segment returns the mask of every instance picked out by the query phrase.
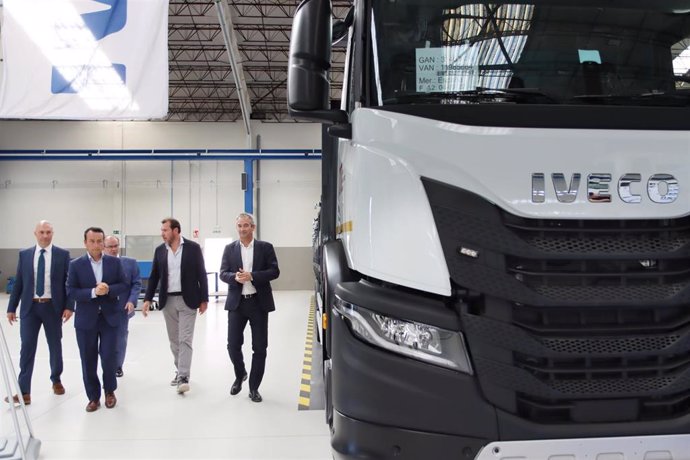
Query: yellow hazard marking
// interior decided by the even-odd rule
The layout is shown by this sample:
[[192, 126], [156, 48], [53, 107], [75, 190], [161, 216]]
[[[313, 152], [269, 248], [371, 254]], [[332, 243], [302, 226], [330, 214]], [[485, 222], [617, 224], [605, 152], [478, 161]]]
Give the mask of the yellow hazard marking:
[[336, 233], [340, 233], [351, 232], [353, 227], [353, 223], [352, 221], [348, 221], [336, 226]]
[[313, 297], [312, 295], [310, 303], [306, 335], [305, 344], [305, 350], [303, 360], [302, 372], [301, 377], [302, 381], [300, 385], [300, 394], [298, 398], [298, 409], [301, 410], [309, 409], [310, 403], [312, 360], [312, 349], [314, 337], [315, 302], [314, 295]]

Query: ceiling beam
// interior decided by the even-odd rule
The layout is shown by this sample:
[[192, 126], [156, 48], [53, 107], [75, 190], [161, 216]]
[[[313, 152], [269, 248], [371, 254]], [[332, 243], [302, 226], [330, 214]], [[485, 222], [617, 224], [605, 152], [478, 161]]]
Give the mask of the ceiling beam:
[[248, 148], [253, 148], [254, 144], [250, 120], [251, 114], [251, 104], [243, 69], [238, 46], [238, 42], [233, 25], [226, 0], [215, 0], [219, 20], [231, 67], [242, 112], [242, 116], [245, 128], [247, 145]]

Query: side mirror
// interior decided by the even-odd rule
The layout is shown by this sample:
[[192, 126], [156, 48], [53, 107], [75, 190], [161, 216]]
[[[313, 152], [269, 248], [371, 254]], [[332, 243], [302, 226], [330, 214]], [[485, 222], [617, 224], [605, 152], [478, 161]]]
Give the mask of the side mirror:
[[292, 117], [329, 123], [348, 123], [347, 113], [340, 110], [330, 110], [330, 83], [328, 79], [328, 71], [331, 65], [331, 43], [332, 35], [331, 12], [331, 0], [304, 0], [297, 8], [293, 22], [289, 55], [287, 90], [288, 112]]

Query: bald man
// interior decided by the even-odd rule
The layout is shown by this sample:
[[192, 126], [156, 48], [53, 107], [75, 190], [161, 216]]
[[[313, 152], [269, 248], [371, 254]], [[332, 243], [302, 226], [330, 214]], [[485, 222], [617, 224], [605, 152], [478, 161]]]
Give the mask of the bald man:
[[[20, 306], [20, 332], [21, 344], [18, 381], [24, 404], [31, 404], [31, 383], [39, 331], [43, 327], [49, 349], [52, 387], [53, 394], [60, 395], [66, 393], [60, 379], [63, 369], [62, 346], [62, 324], [71, 318], [74, 310], [73, 304], [68, 302], [66, 292], [66, 282], [70, 259], [69, 252], [52, 244], [53, 234], [53, 227], [50, 222], [43, 220], [36, 225], [34, 233], [37, 242], [35, 246], [20, 251], [15, 282], [10, 298], [7, 311], [7, 318], [11, 326], [17, 319], [16, 309]], [[19, 404], [19, 397], [15, 394], [14, 402]]]

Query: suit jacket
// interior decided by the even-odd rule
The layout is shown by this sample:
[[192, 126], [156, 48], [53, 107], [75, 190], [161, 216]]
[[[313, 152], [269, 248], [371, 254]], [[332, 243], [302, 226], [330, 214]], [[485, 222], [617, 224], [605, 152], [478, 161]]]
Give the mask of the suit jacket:
[[[188, 307], [197, 309], [202, 302], [208, 302], [208, 283], [206, 270], [201, 247], [196, 243], [184, 238], [181, 260], [181, 283], [183, 300]], [[168, 298], [168, 274], [167, 249], [165, 243], [155, 249], [152, 267], [146, 290], [145, 301], [151, 301], [160, 282], [159, 297], [159, 308], [164, 308]]]
[[[253, 279], [252, 283], [257, 291], [257, 304], [266, 311], [275, 311], [275, 306], [270, 282], [278, 277], [280, 272], [275, 251], [271, 243], [255, 239], [251, 274]], [[235, 280], [235, 274], [243, 266], [241, 252], [240, 241], [236, 240], [226, 246], [223, 254], [220, 271], [220, 279], [228, 284], [228, 294], [225, 305], [225, 310], [231, 311], [238, 308], [241, 296], [243, 285]]]
[[142, 287], [140, 272], [136, 259], [122, 256], [119, 259], [121, 263], [127, 285], [129, 286], [129, 290], [124, 292], [119, 298], [119, 307], [126, 317], [125, 305], [129, 302], [133, 303], [136, 307]]
[[67, 295], [76, 302], [75, 317], [75, 329], [92, 329], [96, 327], [100, 310], [110, 326], [117, 327], [121, 324], [121, 315], [118, 298], [122, 294], [128, 291], [128, 287], [122, 266], [118, 258], [107, 255], [102, 255], [103, 271], [102, 281], [110, 285], [108, 294], [91, 298], [92, 290], [97, 284], [88, 254], [73, 260], [70, 264], [67, 282]]
[[[17, 307], [21, 302], [20, 318], [24, 318], [29, 312], [32, 306], [35, 286], [33, 263], [36, 246], [19, 251], [19, 256], [14, 287], [11, 293], [7, 313], [16, 313]], [[53, 245], [51, 256], [50, 279], [51, 287], [52, 305], [61, 316], [63, 309], [74, 309], [73, 303], [68, 301], [65, 285], [70, 261], [70, 255], [68, 251]]]

